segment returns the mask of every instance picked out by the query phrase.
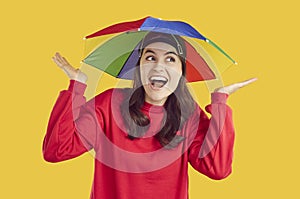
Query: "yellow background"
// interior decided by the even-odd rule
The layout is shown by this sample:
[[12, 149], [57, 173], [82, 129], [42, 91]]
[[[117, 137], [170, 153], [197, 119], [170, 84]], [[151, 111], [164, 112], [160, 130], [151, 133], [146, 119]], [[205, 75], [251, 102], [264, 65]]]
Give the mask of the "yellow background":
[[180, 20], [188, 22], [220, 46], [240, 64], [223, 73], [223, 83], [227, 84], [258, 76], [258, 81], [232, 95], [228, 103], [233, 108], [236, 133], [235, 153], [232, 175], [221, 181], [213, 181], [191, 170], [190, 175], [190, 198], [230, 199], [235, 198], [299, 198], [299, 115], [299, 27], [299, 7], [296, 0], [276, 1], [263, 1], [259, 0], [245, 1], [235, 0], [219, 1], [183, 0], [169, 1], [156, 0], [94, 1], [65, 1], [61, 0], [43, 1], [33, 0], [21, 1], [2, 1], [0, 14], [1, 26], [0, 38], [1, 54], [1, 134], [0, 145], [1, 157], [0, 198], [54, 198], [58, 199], [73, 198], [80, 199], [89, 197], [93, 174], [93, 160], [90, 154], [86, 154], [76, 159], [56, 164], [47, 163], [43, 160], [41, 149], [49, 115], [59, 91], [67, 87], [68, 81], [64, 74], [52, 63], [51, 57], [57, 50], [68, 58], [71, 63], [78, 66], [83, 54], [83, 37], [99, 29], [118, 22], [138, 19], [149, 15], [168, 20]]

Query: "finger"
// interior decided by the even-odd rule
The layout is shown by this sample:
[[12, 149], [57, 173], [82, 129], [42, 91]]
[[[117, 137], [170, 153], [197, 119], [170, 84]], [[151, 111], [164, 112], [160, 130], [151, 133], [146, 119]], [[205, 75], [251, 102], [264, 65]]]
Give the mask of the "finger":
[[58, 67], [65, 70], [66, 69], [70, 68], [70, 65], [66, 64], [62, 57], [58, 54], [57, 54], [53, 57], [52, 58], [52, 59]]
[[58, 53], [56, 53], [56, 56], [55, 56], [58, 61], [62, 64], [65, 64], [65, 61], [62, 56]]
[[258, 78], [252, 78], [243, 82], [238, 83], [239, 85], [239, 87], [243, 87], [252, 83], [258, 80], [256, 79]]
[[67, 65], [70, 65], [66, 58], [64, 57], [62, 57], [63, 63]]
[[57, 52], [56, 52], [54, 57], [58, 60], [60, 60], [61, 55]]
[[56, 53], [54, 59], [55, 57], [56, 62], [59, 66], [60, 67], [71, 67], [71, 65], [69, 63], [66, 59], [67, 58], [62, 57], [58, 52]]
[[59, 52], [56, 52], [55, 55], [55, 57], [59, 59], [60, 57], [61, 59], [61, 56]]
[[59, 61], [57, 57], [52, 57], [52, 59], [55, 63], [57, 66], [61, 68], [62, 66], [61, 62]]
[[59, 52], [58, 54], [57, 52], [54, 56], [53, 58], [52, 56], [53, 62], [54, 60], [56, 64], [61, 65], [60, 56]]

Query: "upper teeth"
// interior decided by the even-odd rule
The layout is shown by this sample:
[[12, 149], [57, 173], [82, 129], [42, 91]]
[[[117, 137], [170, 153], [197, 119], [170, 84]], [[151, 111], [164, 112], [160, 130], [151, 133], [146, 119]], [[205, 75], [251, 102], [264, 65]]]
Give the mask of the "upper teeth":
[[168, 80], [164, 77], [158, 76], [152, 76], [151, 78], [150, 76], [150, 81], [166, 81]]

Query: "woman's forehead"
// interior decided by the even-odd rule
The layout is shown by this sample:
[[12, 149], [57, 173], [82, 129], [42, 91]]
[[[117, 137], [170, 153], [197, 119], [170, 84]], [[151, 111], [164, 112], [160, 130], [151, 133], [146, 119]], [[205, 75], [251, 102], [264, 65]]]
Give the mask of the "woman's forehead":
[[146, 52], [150, 50], [151, 51], [159, 53], [160, 52], [174, 52], [176, 54], [178, 53], [176, 49], [176, 48], [169, 44], [162, 42], [155, 42], [150, 44], [145, 47], [144, 52]]

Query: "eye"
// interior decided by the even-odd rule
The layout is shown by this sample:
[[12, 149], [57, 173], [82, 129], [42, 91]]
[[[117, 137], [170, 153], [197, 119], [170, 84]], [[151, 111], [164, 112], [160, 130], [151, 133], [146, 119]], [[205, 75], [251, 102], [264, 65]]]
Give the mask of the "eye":
[[168, 62], [175, 62], [177, 60], [173, 57], [167, 57], [166, 60]]
[[155, 61], [155, 60], [154, 56], [147, 56], [146, 59], [148, 61]]

